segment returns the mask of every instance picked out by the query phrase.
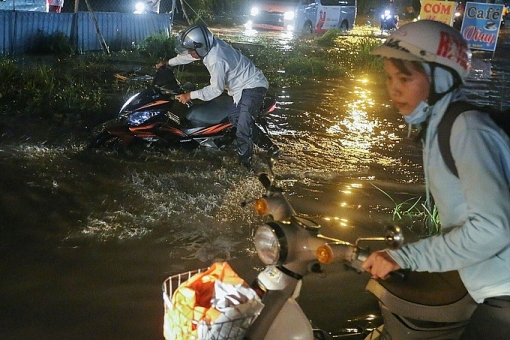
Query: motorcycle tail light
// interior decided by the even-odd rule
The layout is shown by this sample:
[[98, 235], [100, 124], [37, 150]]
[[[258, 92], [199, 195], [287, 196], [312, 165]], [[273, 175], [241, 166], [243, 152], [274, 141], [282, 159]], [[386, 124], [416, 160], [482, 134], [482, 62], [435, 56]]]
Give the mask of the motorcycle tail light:
[[269, 213], [269, 209], [268, 202], [263, 198], [258, 198], [254, 203], [254, 207], [257, 214], [263, 216], [267, 215]]
[[280, 242], [275, 230], [268, 225], [259, 226], [255, 232], [254, 239], [254, 244], [258, 255], [261, 261], [266, 265], [273, 265], [277, 264], [280, 257]]

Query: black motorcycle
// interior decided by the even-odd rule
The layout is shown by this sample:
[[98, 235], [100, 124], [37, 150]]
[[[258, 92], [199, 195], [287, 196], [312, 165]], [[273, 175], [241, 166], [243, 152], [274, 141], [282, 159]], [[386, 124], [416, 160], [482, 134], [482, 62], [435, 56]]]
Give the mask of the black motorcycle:
[[[129, 98], [121, 108], [116, 118], [100, 125], [95, 129], [96, 133], [89, 147], [95, 148], [117, 144], [120, 140], [125, 148], [136, 141], [157, 142], [167, 146], [195, 148], [201, 146], [221, 148], [235, 141], [235, 128], [228, 119], [229, 112], [233, 102], [231, 97], [224, 94], [210, 101], [188, 102], [185, 106], [179, 103], [175, 104], [175, 96], [193, 90], [193, 85], [189, 83], [181, 85], [170, 68], [165, 66], [158, 69], [152, 81], [151, 86]], [[267, 115], [276, 108], [276, 98], [271, 95], [266, 95], [264, 103], [256, 120], [256, 128], [253, 132], [256, 144], [262, 147], [272, 144], [267, 135]]]

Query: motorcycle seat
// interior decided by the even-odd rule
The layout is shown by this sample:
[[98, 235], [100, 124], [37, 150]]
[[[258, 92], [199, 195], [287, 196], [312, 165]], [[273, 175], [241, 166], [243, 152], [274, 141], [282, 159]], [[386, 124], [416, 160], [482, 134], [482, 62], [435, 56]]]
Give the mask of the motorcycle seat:
[[213, 125], [221, 122], [228, 118], [229, 114], [233, 101], [231, 97], [227, 95], [222, 95], [210, 101], [196, 103], [191, 107], [185, 117], [190, 121], [196, 126]]
[[376, 280], [370, 279], [367, 285], [366, 289], [375, 295], [383, 305], [396, 314], [411, 317], [421, 318], [424, 315], [428, 315], [430, 319], [440, 322], [454, 322], [468, 319], [476, 305], [473, 299], [469, 295], [456, 270], [443, 273], [411, 272], [405, 280], [396, 277], [392, 277], [387, 280]]

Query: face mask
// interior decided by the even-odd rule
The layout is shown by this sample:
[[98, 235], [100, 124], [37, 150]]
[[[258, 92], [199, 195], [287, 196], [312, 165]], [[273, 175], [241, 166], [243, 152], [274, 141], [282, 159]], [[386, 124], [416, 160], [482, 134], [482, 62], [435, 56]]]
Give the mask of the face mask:
[[417, 125], [424, 122], [427, 118], [429, 115], [429, 109], [430, 107], [426, 102], [422, 101], [415, 109], [410, 115], [404, 116], [404, 120], [409, 124]]

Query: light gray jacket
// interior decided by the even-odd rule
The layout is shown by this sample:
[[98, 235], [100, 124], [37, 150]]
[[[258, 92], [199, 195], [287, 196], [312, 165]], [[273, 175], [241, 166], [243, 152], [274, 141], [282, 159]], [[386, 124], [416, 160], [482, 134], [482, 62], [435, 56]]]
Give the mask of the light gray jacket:
[[453, 124], [450, 142], [452, 154], [459, 174], [459, 179], [449, 171], [440, 153], [437, 135], [437, 127], [449, 103], [456, 95], [448, 94], [443, 100], [434, 106], [429, 118], [423, 152], [425, 178], [427, 187], [435, 199], [444, 233], [406, 245], [402, 249], [388, 252], [393, 259], [402, 267], [417, 271], [441, 272], [453, 270], [458, 270], [462, 280], [473, 299], [479, 303], [483, 302], [485, 298], [510, 294], [510, 139], [486, 114], [476, 111], [470, 111], [459, 116]]
[[[236, 104], [241, 100], [242, 90], [259, 87], [263, 87], [267, 89], [269, 85], [267, 80], [263, 73], [254, 65], [252, 61], [231, 46], [220, 39], [214, 37], [214, 42], [212, 47], [208, 54], [203, 58], [203, 62], [210, 74], [210, 85], [198, 90], [190, 92], [191, 99], [198, 99], [206, 101], [212, 100], [222, 94], [225, 89], [232, 98]], [[190, 63], [199, 60], [192, 57], [188, 54], [181, 54], [169, 60], [168, 65], [173, 66]]]

